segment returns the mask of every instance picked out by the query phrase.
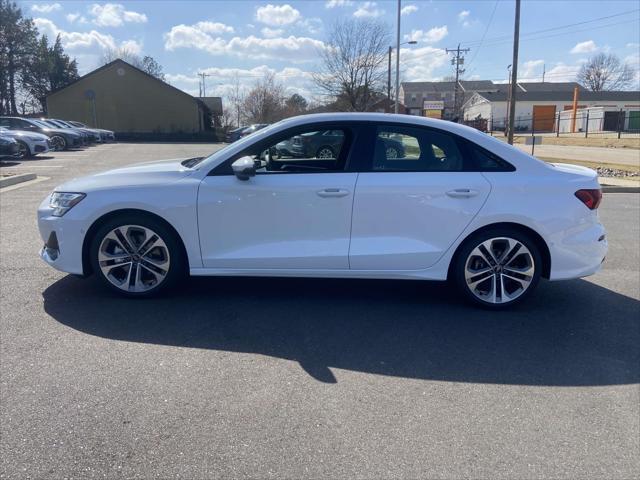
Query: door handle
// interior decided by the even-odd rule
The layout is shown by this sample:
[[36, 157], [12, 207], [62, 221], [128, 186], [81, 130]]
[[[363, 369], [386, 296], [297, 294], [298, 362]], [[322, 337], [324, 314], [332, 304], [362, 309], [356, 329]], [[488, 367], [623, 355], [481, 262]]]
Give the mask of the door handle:
[[447, 195], [453, 198], [469, 198], [478, 195], [478, 191], [476, 190], [465, 188], [459, 188], [461, 189], [457, 189], [451, 190], [446, 192]]
[[317, 192], [317, 194], [321, 197], [325, 198], [330, 197], [343, 197], [349, 195], [349, 191], [345, 189], [335, 188], [327, 188]]

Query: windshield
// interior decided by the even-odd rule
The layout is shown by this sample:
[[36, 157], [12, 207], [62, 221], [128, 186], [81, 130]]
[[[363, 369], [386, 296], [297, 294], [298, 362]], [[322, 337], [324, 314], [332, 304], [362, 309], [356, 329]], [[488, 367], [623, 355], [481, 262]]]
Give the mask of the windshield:
[[51, 128], [52, 126], [42, 121], [33, 119], [25, 119], [25, 120], [42, 128]]
[[48, 119], [43, 121], [46, 123], [54, 127], [59, 128], [69, 128], [61, 122], [54, 120]]
[[273, 124], [269, 125], [262, 129], [257, 130], [235, 142], [228, 144], [222, 148], [212, 153], [208, 156], [195, 159], [190, 159], [184, 162], [183, 165], [189, 168], [193, 168], [201, 163], [205, 160], [215, 161], [227, 155], [229, 151], [239, 147], [244, 147], [252, 143], [253, 138], [258, 134], [268, 133], [275, 129], [277, 129], [283, 121], [281, 121]]

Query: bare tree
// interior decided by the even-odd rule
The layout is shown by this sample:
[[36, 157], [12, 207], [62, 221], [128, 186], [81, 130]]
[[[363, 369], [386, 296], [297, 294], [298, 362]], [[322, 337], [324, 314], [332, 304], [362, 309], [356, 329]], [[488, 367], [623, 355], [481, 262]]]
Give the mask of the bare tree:
[[284, 105], [284, 86], [276, 81], [274, 73], [267, 73], [264, 77], [256, 82], [254, 86], [247, 94], [243, 102], [244, 112], [249, 122], [258, 123], [270, 123], [279, 120], [283, 117]]
[[103, 53], [101, 57], [101, 65], [107, 64], [117, 59], [121, 59], [139, 69], [165, 82], [165, 78], [162, 67], [153, 57], [146, 55], [142, 57], [129, 49], [125, 48], [117, 48], [119, 49], [108, 48]]
[[242, 115], [242, 111], [244, 106], [245, 94], [244, 90], [241, 86], [239, 78], [237, 72], [233, 76], [232, 88], [230, 93], [228, 96], [229, 102], [234, 113], [237, 127], [241, 127]]
[[634, 69], [629, 65], [621, 61], [616, 55], [612, 54], [599, 53], [588, 60], [580, 69], [577, 75], [577, 81], [586, 88], [592, 91], [601, 91], [622, 90], [627, 89], [632, 86], [635, 75]]
[[386, 78], [386, 63], [388, 51], [389, 37], [387, 28], [384, 24], [371, 20], [349, 19], [338, 21], [334, 24], [324, 48], [320, 53], [322, 64], [320, 71], [313, 77], [315, 83], [323, 93], [333, 98], [343, 109], [351, 111], [365, 111], [377, 100], [378, 96], [384, 89]]

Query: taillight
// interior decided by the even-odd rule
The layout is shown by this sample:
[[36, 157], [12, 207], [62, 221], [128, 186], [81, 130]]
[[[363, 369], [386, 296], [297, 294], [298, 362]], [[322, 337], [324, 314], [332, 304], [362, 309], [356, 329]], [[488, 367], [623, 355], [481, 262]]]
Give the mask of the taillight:
[[601, 202], [602, 198], [602, 193], [601, 189], [582, 189], [575, 192], [575, 196], [580, 200], [591, 210], [597, 209]]

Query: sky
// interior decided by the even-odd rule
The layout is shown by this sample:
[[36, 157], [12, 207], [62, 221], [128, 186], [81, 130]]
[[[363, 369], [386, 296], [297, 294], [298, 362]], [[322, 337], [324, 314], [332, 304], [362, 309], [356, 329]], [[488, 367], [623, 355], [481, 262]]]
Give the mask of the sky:
[[[56, 2], [18, 1], [25, 15], [32, 17], [40, 32], [52, 37], [59, 33], [67, 53], [77, 59], [80, 73], [84, 74], [97, 67], [105, 48], [125, 48], [135, 53], [152, 56], [162, 65], [168, 82], [189, 93], [198, 95], [200, 71], [209, 74], [206, 78], [206, 95], [228, 96], [234, 77], [247, 89], [267, 72], [272, 72], [285, 86], [288, 94], [298, 93], [313, 101], [322, 100], [312, 81], [312, 73], [318, 69], [319, 55], [336, 20], [350, 18], [374, 19], [386, 23], [395, 42], [397, 1], [319, 0], [279, 2], [260, 2], [244, 0], [190, 1], [153, 0], [110, 3], [60, 0]], [[416, 40], [418, 44], [401, 46], [401, 81], [430, 81], [453, 75], [451, 56], [444, 49], [467, 48], [464, 78], [505, 82], [512, 59], [515, 0], [430, 0], [401, 0], [401, 41]], [[518, 70], [520, 81], [540, 81], [545, 70], [545, 81], [572, 81], [581, 64], [598, 52], [611, 52], [640, 71], [640, 2], [633, 0], [566, 1], [522, 0]]]

